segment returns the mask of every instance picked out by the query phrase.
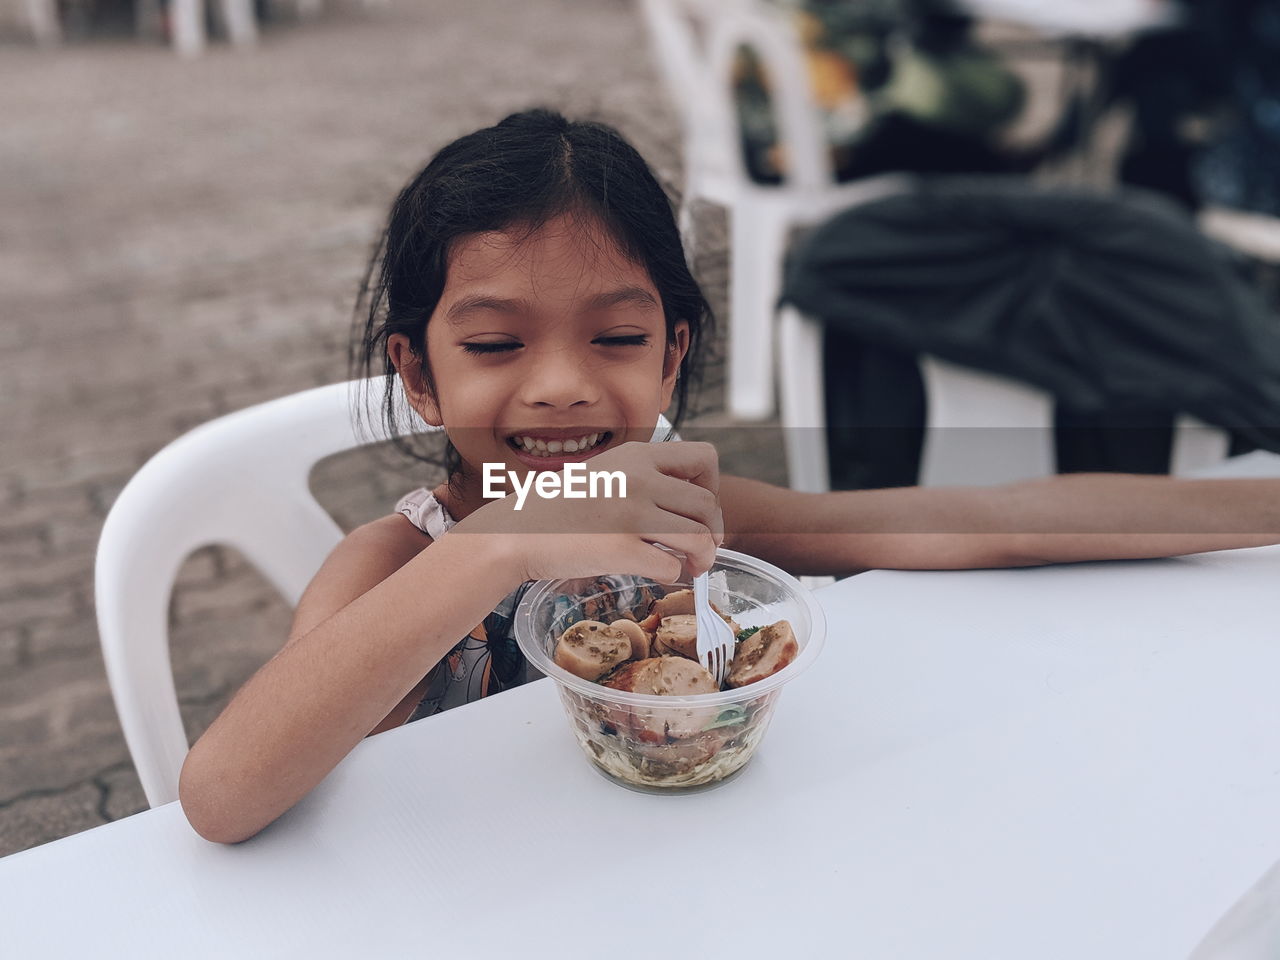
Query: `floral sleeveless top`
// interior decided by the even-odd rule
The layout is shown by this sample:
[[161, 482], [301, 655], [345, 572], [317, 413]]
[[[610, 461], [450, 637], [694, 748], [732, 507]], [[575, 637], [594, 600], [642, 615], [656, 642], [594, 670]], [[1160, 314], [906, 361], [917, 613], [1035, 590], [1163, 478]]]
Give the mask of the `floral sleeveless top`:
[[[515, 612], [530, 583], [523, 584], [504, 598], [492, 612], [452, 649], [428, 676], [428, 689], [410, 717], [411, 722], [528, 682], [542, 676], [523, 656], [515, 639], [513, 626]], [[395, 509], [423, 532], [437, 541], [457, 523], [429, 489], [421, 488], [401, 498]], [[621, 591], [621, 609], [644, 610], [662, 593], [633, 577], [601, 576], [599, 580], [602, 591]], [[583, 610], [587, 618], [597, 619], [603, 616], [614, 619], [619, 610]]]

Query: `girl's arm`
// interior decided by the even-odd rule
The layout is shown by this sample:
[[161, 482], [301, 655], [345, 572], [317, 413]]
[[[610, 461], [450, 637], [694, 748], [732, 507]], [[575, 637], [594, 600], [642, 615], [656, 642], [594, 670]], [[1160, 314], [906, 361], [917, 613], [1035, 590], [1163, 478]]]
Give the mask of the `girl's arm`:
[[803, 494], [744, 478], [722, 477], [720, 490], [728, 546], [774, 562], [794, 573], [846, 575], [873, 568], [942, 569], [1025, 566], [1074, 561], [1163, 557], [1280, 542], [1280, 479], [1191, 480], [1112, 474], [1077, 474], [994, 487], [912, 488]]
[[424, 676], [521, 581], [522, 575], [515, 554], [498, 537], [451, 536], [434, 544], [398, 514], [354, 530], [330, 556], [300, 602], [288, 642], [253, 676], [189, 752], [181, 774], [179, 792], [184, 811], [198, 833], [213, 841], [237, 842], [255, 834], [304, 796], [367, 734], [405, 720]]
[[303, 797], [368, 733], [407, 719], [424, 676], [511, 591], [525, 580], [626, 572], [672, 583], [681, 573], [682, 560], [654, 544], [661, 543], [683, 554], [694, 573], [708, 568], [722, 539], [718, 500], [718, 463], [712, 446], [694, 443], [626, 443], [592, 461], [605, 469], [621, 469], [628, 477], [628, 498], [608, 500], [533, 500], [518, 511], [514, 497], [492, 501], [461, 520], [448, 536], [433, 543], [398, 514], [365, 526], [348, 536], [327, 560], [302, 599], [288, 643], [250, 679], [190, 751], [182, 769], [178, 793], [189, 822], [206, 839], [232, 843], [252, 836]]

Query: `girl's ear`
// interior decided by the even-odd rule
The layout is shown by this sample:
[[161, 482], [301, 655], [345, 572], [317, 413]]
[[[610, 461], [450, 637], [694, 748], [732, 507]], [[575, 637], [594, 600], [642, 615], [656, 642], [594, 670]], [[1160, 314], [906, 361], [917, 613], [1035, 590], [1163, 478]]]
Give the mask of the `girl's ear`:
[[387, 341], [387, 354], [398, 373], [409, 403], [428, 425], [439, 427], [443, 424], [438, 405], [427, 386], [422, 358], [413, 351], [408, 337], [403, 334], [391, 334]]
[[680, 368], [689, 347], [689, 323], [681, 319], [675, 325], [673, 336], [668, 340], [664, 359], [661, 401], [661, 409], [665, 411], [671, 402]]

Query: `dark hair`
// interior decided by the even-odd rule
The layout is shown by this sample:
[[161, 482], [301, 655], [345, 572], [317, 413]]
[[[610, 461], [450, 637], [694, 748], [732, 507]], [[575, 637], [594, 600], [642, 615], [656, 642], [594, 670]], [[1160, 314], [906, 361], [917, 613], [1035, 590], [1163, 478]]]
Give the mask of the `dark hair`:
[[[452, 246], [467, 235], [524, 226], [532, 232], [560, 214], [578, 213], [598, 220], [624, 256], [645, 268], [661, 297], [670, 344], [678, 320], [689, 324], [689, 345], [676, 380], [676, 424], [687, 410], [690, 384], [698, 382], [702, 339], [712, 323], [709, 306], [688, 267], [669, 199], [641, 156], [615, 129], [598, 122], [573, 122], [550, 110], [536, 109], [509, 116], [496, 125], [462, 137], [445, 146], [400, 193], [392, 207], [387, 226], [369, 264], [357, 303], [353, 361], [364, 376], [395, 372], [385, 349], [390, 335], [405, 334], [421, 363], [427, 388], [434, 394], [435, 385], [426, 351], [426, 325], [442, 294]], [[381, 415], [392, 436], [396, 433], [395, 383], [389, 376]], [[433, 459], [402, 438], [395, 445], [410, 456], [429, 462]], [[443, 466], [452, 476], [460, 461], [449, 444]]]

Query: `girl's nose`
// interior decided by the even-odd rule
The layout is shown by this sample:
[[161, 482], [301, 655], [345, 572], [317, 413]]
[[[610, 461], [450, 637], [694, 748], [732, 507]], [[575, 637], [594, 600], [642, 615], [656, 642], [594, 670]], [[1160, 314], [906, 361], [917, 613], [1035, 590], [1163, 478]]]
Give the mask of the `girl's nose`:
[[532, 364], [524, 381], [521, 392], [523, 401], [534, 406], [565, 408], [578, 405], [588, 405], [598, 401], [601, 389], [587, 363], [572, 350], [558, 350], [545, 353]]

